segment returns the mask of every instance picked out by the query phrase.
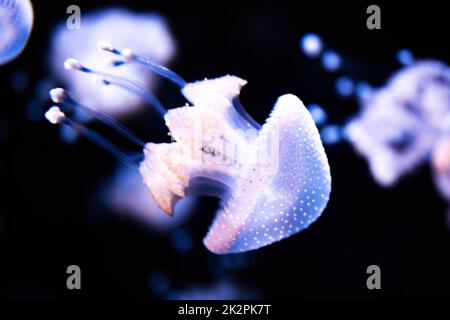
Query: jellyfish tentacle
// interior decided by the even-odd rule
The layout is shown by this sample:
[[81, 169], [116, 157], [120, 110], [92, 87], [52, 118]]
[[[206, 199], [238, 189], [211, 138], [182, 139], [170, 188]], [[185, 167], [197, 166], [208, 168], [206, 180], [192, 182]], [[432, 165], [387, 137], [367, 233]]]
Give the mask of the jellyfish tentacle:
[[115, 48], [109, 43], [105, 41], [100, 41], [98, 45], [100, 49], [114, 54], [123, 57], [127, 63], [130, 62], [135, 62], [169, 80], [181, 88], [182, 88], [186, 85], [186, 81], [179, 75], [173, 71], [166, 67], [158, 64], [146, 57], [135, 54], [131, 49], [126, 49], [120, 50]]
[[158, 113], [163, 118], [167, 110], [163, 105], [159, 99], [149, 90], [145, 88], [137, 82], [117, 76], [113, 75], [109, 73], [96, 70], [86, 67], [80, 64], [77, 60], [73, 59], [67, 59], [65, 63], [65, 68], [69, 70], [76, 70], [85, 73], [93, 74], [101, 78], [104, 84], [108, 85], [112, 84], [118, 86], [135, 94], [139, 96], [149, 103]]
[[109, 126], [122, 135], [131, 141], [139, 146], [143, 147], [145, 146], [145, 142], [124, 126], [113, 118], [105, 114], [96, 111], [78, 102], [72, 97], [62, 88], [55, 88], [50, 91], [50, 95], [53, 102], [58, 104], [63, 107], [63, 111], [67, 111], [71, 112], [75, 109], [78, 109], [95, 118], [105, 124]]
[[45, 115], [46, 117], [51, 123], [56, 124], [64, 125], [69, 127], [92, 142], [108, 152], [118, 159], [122, 163], [127, 166], [133, 169], [137, 169], [137, 163], [127, 154], [100, 134], [91, 129], [90, 129], [83, 125], [72, 120], [65, 115], [58, 106], [54, 106], [49, 109]]

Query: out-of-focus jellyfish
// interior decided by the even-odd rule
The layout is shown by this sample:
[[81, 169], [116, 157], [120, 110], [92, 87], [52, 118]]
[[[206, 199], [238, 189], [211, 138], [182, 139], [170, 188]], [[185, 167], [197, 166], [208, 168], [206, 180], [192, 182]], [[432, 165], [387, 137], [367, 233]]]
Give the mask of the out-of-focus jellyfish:
[[322, 53], [323, 45], [322, 39], [317, 34], [313, 33], [308, 33], [303, 36], [300, 41], [300, 47], [304, 54], [309, 57], [313, 58], [318, 57]]
[[14, 59], [22, 52], [26, 45], [32, 29], [33, 23], [33, 9], [29, 0], [0, 0], [0, 65], [4, 64]]
[[364, 100], [369, 98], [371, 94], [372, 90], [372, 88], [368, 83], [364, 81], [359, 81], [355, 86], [355, 91], [356, 97], [360, 100]]
[[238, 285], [232, 280], [226, 279], [228, 280], [222, 280], [209, 285], [197, 285], [181, 290], [173, 291], [168, 298], [170, 300], [243, 300], [258, 299], [262, 298], [257, 292], [256, 290]]
[[329, 50], [331, 51], [325, 51], [322, 56], [322, 64], [324, 68], [328, 71], [333, 72], [338, 71], [341, 65], [341, 59], [340, 55], [337, 52]]
[[[446, 134], [437, 139], [433, 147], [431, 160], [433, 171], [433, 176], [436, 187], [439, 192], [447, 201], [450, 205], [450, 131]], [[450, 207], [447, 212], [447, 222], [450, 227]]]
[[370, 98], [362, 100], [361, 112], [349, 122], [346, 128], [346, 136], [360, 154], [367, 158], [371, 172], [378, 183], [385, 186], [392, 186], [403, 176], [429, 160], [431, 156], [436, 185], [443, 196], [450, 201], [450, 182], [449, 178], [450, 160], [449, 154], [450, 114], [450, 70], [448, 66], [438, 61], [417, 61], [394, 74], [385, 87], [372, 91]]
[[414, 61], [414, 57], [411, 51], [406, 49], [401, 49], [396, 53], [396, 57], [399, 63], [405, 66], [412, 64]]
[[262, 126], [252, 119], [239, 102], [239, 94], [246, 81], [234, 76], [228, 76], [188, 83], [172, 71], [126, 49], [119, 50], [102, 41], [99, 47], [120, 57], [124, 63], [132, 63], [144, 66], [167, 78], [180, 87], [181, 92], [192, 105], [167, 110], [155, 96], [132, 81], [84, 66], [74, 59], [67, 59], [64, 67], [100, 77], [105, 84], [119, 86], [145, 98], [164, 119], [174, 143], [145, 143], [111, 118], [95, 111], [77, 102], [62, 89], [58, 88], [51, 91], [52, 100], [60, 106], [51, 108], [45, 115], [49, 121], [71, 127], [117, 156], [121, 161], [133, 166], [133, 160], [100, 135], [73, 120], [70, 116], [74, 110], [84, 111], [106, 123], [143, 148], [144, 160], [139, 163], [140, 172], [154, 199], [161, 209], [172, 216], [174, 205], [179, 199], [191, 194], [216, 195], [224, 202], [203, 242], [210, 251], [220, 254], [248, 251], [262, 247], [296, 234], [307, 227], [318, 218], [326, 206], [331, 189], [330, 170], [325, 152], [313, 119], [303, 104], [296, 96], [289, 94], [280, 97], [266, 122]]
[[63, 64], [67, 57], [73, 57], [90, 65], [95, 65], [100, 70], [138, 82], [147, 89], [154, 89], [156, 78], [153, 74], [142, 72], [141, 66], [130, 64], [124, 64], [120, 61], [111, 59], [104, 55], [95, 54], [92, 49], [99, 40], [107, 40], [113, 42], [122, 47], [129, 45], [159, 64], [167, 64], [173, 59], [176, 49], [175, 42], [163, 17], [153, 13], [143, 14], [138, 14], [128, 10], [119, 8], [113, 8], [87, 13], [83, 12], [81, 29], [68, 30], [65, 22], [58, 27], [53, 36], [50, 63], [54, 74], [63, 81], [68, 90], [84, 104], [89, 105], [97, 111], [118, 117], [125, 116], [137, 111], [143, 105], [144, 99], [116, 86], [105, 86], [97, 81], [87, 81], [83, 75], [76, 75], [70, 74], [64, 69]]
[[342, 128], [338, 125], [334, 124], [330, 124], [330, 125], [325, 126], [320, 130], [320, 134], [323, 142], [325, 143], [323, 144], [330, 145], [335, 144], [341, 141], [342, 135]]
[[307, 107], [317, 126], [318, 125], [319, 126], [327, 122], [327, 114], [326, 112], [320, 105], [316, 104], [311, 104]]
[[353, 94], [354, 88], [354, 84], [352, 79], [346, 76], [342, 76], [338, 78], [337, 78], [335, 82], [335, 87], [336, 91], [340, 96], [345, 97], [349, 97]]
[[101, 198], [103, 203], [112, 209], [116, 213], [126, 216], [131, 216], [157, 232], [164, 232], [172, 230], [182, 224], [188, 217], [195, 202], [193, 198], [186, 198], [176, 204], [175, 213], [172, 218], [164, 213], [151, 196], [148, 189], [142, 180], [142, 177], [137, 170], [132, 169], [126, 166], [120, 165], [116, 170], [115, 175], [110, 180], [107, 185], [102, 187], [102, 191]]

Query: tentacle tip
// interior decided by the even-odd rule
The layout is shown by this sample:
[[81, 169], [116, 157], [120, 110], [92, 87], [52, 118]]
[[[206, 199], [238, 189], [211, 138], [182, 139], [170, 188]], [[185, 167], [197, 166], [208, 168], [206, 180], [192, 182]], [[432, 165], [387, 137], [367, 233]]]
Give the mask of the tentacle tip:
[[65, 115], [58, 106], [53, 106], [45, 113], [45, 117], [50, 123], [55, 124], [61, 123], [61, 121], [65, 119]]
[[82, 66], [78, 60], [71, 58], [67, 59], [66, 59], [64, 63], [64, 68], [67, 70], [81, 70], [82, 68]]
[[134, 57], [134, 54], [132, 50], [128, 48], [126, 48], [121, 51], [121, 55], [124, 57], [127, 62], [131, 61]]
[[114, 50], [114, 48], [110, 42], [102, 40], [103, 41], [99, 41], [97, 45], [99, 49], [105, 51], [109, 52], [113, 52]]
[[59, 103], [63, 102], [63, 101], [66, 96], [66, 91], [62, 88], [53, 88], [55, 89], [51, 89], [49, 93], [51, 100], [55, 103]]

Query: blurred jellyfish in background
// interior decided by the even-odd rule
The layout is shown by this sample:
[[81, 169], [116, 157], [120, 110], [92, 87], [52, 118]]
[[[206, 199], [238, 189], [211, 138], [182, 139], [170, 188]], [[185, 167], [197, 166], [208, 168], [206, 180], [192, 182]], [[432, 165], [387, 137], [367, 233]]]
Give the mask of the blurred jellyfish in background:
[[450, 201], [450, 151], [449, 147], [450, 121], [450, 68], [442, 62], [430, 60], [431, 61], [417, 61], [408, 65], [393, 75], [384, 87], [372, 91], [369, 98], [361, 100], [361, 111], [346, 126], [346, 137], [359, 153], [367, 159], [371, 173], [377, 182], [384, 186], [392, 186], [402, 177], [416, 169], [419, 165], [431, 161], [437, 187], [443, 197]]
[[22, 52], [26, 45], [32, 29], [33, 23], [33, 9], [29, 0], [0, 0], [0, 65], [7, 63], [17, 57]]
[[402, 49], [398, 51], [396, 55], [397, 61], [402, 65], [406, 66], [412, 64], [414, 61], [414, 57], [411, 51], [407, 49]]
[[[320, 129], [321, 139], [325, 145], [332, 145], [346, 140], [350, 142], [358, 153], [367, 159], [372, 176], [380, 185], [388, 187], [395, 185], [398, 180], [424, 163], [429, 163], [432, 168], [435, 185], [440, 194], [450, 203], [450, 68], [442, 62], [433, 60], [417, 60], [409, 49], [401, 49], [396, 52], [396, 59], [403, 68], [392, 75], [385, 86], [380, 88], [374, 88], [364, 80], [355, 81], [353, 77], [341, 72], [352, 70], [342, 64], [341, 56], [334, 50], [321, 51], [325, 45], [317, 34], [306, 34], [301, 39], [301, 48], [307, 57], [314, 58], [320, 56], [323, 69], [328, 72], [338, 72], [334, 81], [336, 95], [344, 99], [354, 98], [360, 106], [360, 111], [344, 124], [330, 124], [325, 110], [314, 105], [309, 109]], [[448, 216], [450, 222], [450, 208]], [[359, 75], [354, 74], [356, 79]]]
[[369, 98], [372, 92], [372, 88], [368, 83], [364, 81], [360, 81], [355, 85], [354, 92], [357, 99], [361, 100], [365, 100]]
[[81, 103], [91, 106], [97, 111], [118, 117], [129, 115], [137, 111], [143, 104], [142, 98], [116, 86], [107, 86], [99, 81], [93, 81], [82, 74], [73, 74], [64, 69], [64, 61], [69, 58], [75, 58], [102, 71], [106, 71], [117, 76], [125, 76], [130, 80], [138, 82], [147, 89], [155, 89], [157, 78], [151, 73], [144, 72], [140, 66], [131, 64], [124, 64], [117, 67], [122, 61], [113, 61], [110, 56], [103, 55], [94, 49], [99, 41], [104, 40], [112, 42], [121, 47], [131, 47], [158, 63], [167, 65], [174, 58], [176, 51], [176, 44], [163, 17], [153, 13], [139, 14], [120, 8], [110, 8], [88, 13], [83, 12], [80, 29], [68, 29], [65, 22], [57, 27], [52, 40], [50, 60], [51, 68], [55, 76], [61, 80], [74, 96], [79, 99]]
[[[187, 219], [195, 204], [195, 199], [191, 197], [184, 198], [176, 204], [175, 213], [172, 217], [164, 213], [154, 200], [150, 192], [144, 183], [139, 172], [123, 165], [119, 165], [113, 177], [101, 189], [101, 198], [102, 202], [116, 213], [121, 215], [130, 216], [156, 232], [168, 232], [180, 226]], [[189, 244], [188, 237], [185, 233], [175, 232], [174, 238], [175, 245], [187, 250]]]
[[334, 124], [330, 124], [325, 126], [320, 130], [320, 133], [322, 140], [325, 145], [332, 145], [338, 143], [342, 140], [342, 130], [341, 126]]
[[322, 56], [322, 64], [325, 70], [332, 72], [338, 71], [341, 66], [341, 59], [340, 55], [336, 52], [331, 50], [327, 51], [325, 51]]
[[316, 104], [311, 104], [307, 106], [307, 108], [311, 115], [313, 119], [317, 126], [319, 126], [327, 122], [327, 117], [328, 117], [326, 112], [320, 105]]
[[[432, 160], [433, 176], [435, 184], [438, 190], [445, 199], [450, 203], [450, 135], [446, 134], [439, 138], [436, 142], [433, 149], [432, 154]], [[450, 226], [450, 208], [448, 214], [448, 221]]]
[[323, 43], [321, 37], [314, 33], [308, 33], [303, 36], [300, 41], [300, 48], [305, 55], [311, 58], [315, 58], [320, 56], [322, 52], [323, 48]]
[[335, 89], [337, 94], [342, 97], [347, 98], [352, 96], [354, 92], [354, 83], [352, 79], [350, 77], [346, 76], [342, 76], [338, 78], [337, 78], [335, 82]]

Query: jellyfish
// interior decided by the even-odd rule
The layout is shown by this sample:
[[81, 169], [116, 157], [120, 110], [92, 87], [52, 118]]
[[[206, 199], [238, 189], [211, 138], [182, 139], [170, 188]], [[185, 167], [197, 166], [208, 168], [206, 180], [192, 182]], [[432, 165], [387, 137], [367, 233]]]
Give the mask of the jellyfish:
[[[46, 114], [47, 120], [72, 128], [109, 151], [124, 163], [138, 169], [155, 202], [169, 215], [173, 215], [173, 206], [181, 199], [190, 195], [212, 195], [220, 198], [222, 203], [203, 241], [207, 249], [216, 254], [238, 253], [257, 249], [297, 234], [318, 219], [327, 204], [331, 190], [330, 167], [314, 120], [299, 98], [291, 94], [286, 94], [278, 98], [268, 119], [261, 125], [250, 116], [239, 101], [239, 94], [246, 81], [236, 76], [229, 75], [192, 82], [187, 82], [176, 73], [129, 49], [120, 50], [103, 41], [98, 45], [101, 49], [111, 53], [122, 59], [123, 63], [133, 63], [149, 69], [173, 82], [188, 102], [184, 107], [166, 109], [155, 95], [139, 86], [136, 82], [88, 67], [73, 59], [66, 60], [65, 65], [67, 69], [79, 71], [99, 77], [107, 85], [116, 85], [144, 98], [164, 120], [173, 141], [169, 143], [145, 143], [112, 118], [93, 110], [77, 101], [62, 88], [53, 89], [50, 93], [52, 99], [56, 104]], [[74, 110], [81, 110], [108, 124], [143, 149], [143, 158], [136, 164], [133, 159], [97, 133], [70, 118]]]
[[[436, 187], [441, 196], [450, 204], [450, 133], [445, 135], [444, 135], [437, 140], [433, 148], [432, 152], [431, 161], [433, 172], [433, 179]], [[450, 205], [447, 211], [447, 223], [450, 228]]]
[[369, 163], [370, 170], [376, 181], [383, 186], [392, 186], [403, 176], [414, 171], [419, 166], [426, 163], [431, 164], [436, 187], [445, 199], [450, 202], [450, 70], [448, 66], [441, 62], [433, 60], [419, 61], [408, 65], [393, 75], [385, 87], [378, 89], [372, 89], [369, 96], [361, 100], [362, 106], [360, 113], [354, 117], [346, 126], [346, 135], [348, 139], [355, 148]]
[[54, 32], [51, 46], [50, 63], [53, 74], [64, 83], [68, 90], [84, 104], [89, 105], [97, 111], [111, 115], [117, 118], [128, 116], [140, 110], [144, 101], [141, 97], [115, 86], [105, 86], [97, 81], [88, 81], [81, 75], [71, 75], [62, 67], [66, 57], [71, 56], [90, 65], [96, 65], [101, 70], [139, 82], [144, 88], [155, 89], [157, 78], [150, 73], [141, 73], [138, 65], [128, 64], [123, 64], [119, 61], [95, 54], [90, 49], [96, 45], [99, 39], [107, 39], [121, 46], [130, 45], [140, 52], [158, 63], [167, 65], [174, 57], [176, 52], [176, 45], [173, 37], [164, 18], [158, 14], [152, 13], [138, 14], [123, 8], [110, 8], [82, 14], [82, 28], [72, 30], [68, 29], [64, 21]]
[[17, 57], [22, 52], [26, 45], [32, 29], [33, 23], [33, 9], [29, 0], [0, 0], [0, 65], [7, 63]]

